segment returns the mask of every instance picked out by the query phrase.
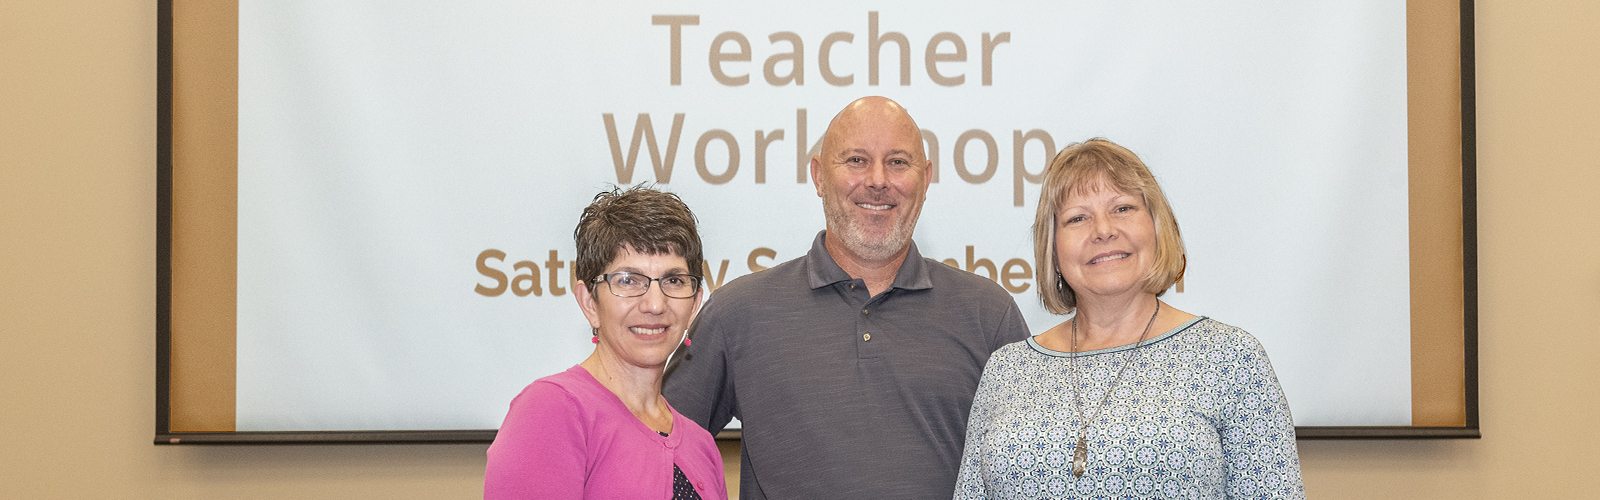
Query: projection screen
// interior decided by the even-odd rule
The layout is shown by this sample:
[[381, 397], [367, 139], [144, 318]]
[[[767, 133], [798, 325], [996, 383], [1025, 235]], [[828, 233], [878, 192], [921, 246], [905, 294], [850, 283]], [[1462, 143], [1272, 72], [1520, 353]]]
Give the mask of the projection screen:
[[590, 197], [612, 187], [648, 183], [679, 194], [700, 218], [710, 288], [804, 254], [824, 221], [806, 166], [833, 114], [856, 97], [882, 94], [903, 103], [920, 124], [935, 176], [914, 238], [923, 255], [994, 280], [1012, 294], [1035, 334], [1066, 319], [1043, 311], [1035, 291], [1030, 231], [1042, 170], [1054, 152], [1071, 143], [1103, 136], [1137, 151], [1161, 181], [1182, 227], [1188, 254], [1186, 279], [1162, 298], [1177, 307], [1242, 327], [1266, 345], [1303, 437], [1477, 437], [1471, 135], [1471, 2], [1350, 1], [1301, 5], [1239, 0], [1157, 4], [1093, 1], [808, 3], [758, 6], [742, 2], [340, 2], [280, 1], [227, 3], [163, 1], [158, 443], [488, 441], [520, 388], [587, 357], [589, 328], [571, 295], [574, 223]]

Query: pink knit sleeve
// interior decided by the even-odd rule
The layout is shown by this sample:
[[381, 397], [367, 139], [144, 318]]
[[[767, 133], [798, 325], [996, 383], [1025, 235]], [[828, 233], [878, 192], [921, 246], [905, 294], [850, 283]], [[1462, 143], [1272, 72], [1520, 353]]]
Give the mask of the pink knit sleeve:
[[486, 499], [548, 498], [553, 499], [578, 499], [583, 498], [587, 472], [587, 463], [585, 446], [587, 431], [583, 425], [582, 408], [572, 394], [553, 383], [539, 381], [530, 385], [512, 401], [510, 409], [487, 453], [484, 493]]

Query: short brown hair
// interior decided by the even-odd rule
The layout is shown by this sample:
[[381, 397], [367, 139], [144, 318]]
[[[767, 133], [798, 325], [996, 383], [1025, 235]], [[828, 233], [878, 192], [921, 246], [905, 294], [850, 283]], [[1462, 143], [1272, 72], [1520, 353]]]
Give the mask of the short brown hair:
[[704, 279], [702, 245], [697, 229], [696, 218], [683, 201], [675, 194], [657, 190], [642, 184], [625, 189], [618, 187], [597, 194], [590, 205], [584, 209], [574, 233], [577, 255], [573, 271], [578, 279], [594, 290], [593, 278], [604, 273], [606, 268], [624, 247], [649, 255], [672, 254], [684, 257], [690, 275]]
[[1095, 138], [1084, 142], [1068, 145], [1053, 158], [1045, 174], [1033, 229], [1036, 264], [1036, 282], [1041, 300], [1046, 309], [1055, 314], [1066, 314], [1076, 309], [1076, 294], [1059, 273], [1054, 245], [1057, 211], [1070, 193], [1091, 189], [1101, 184], [1124, 194], [1140, 196], [1153, 219], [1156, 238], [1156, 254], [1152, 267], [1141, 280], [1144, 291], [1160, 296], [1183, 276], [1186, 264], [1185, 252], [1175, 215], [1152, 173], [1132, 151], [1102, 138]]

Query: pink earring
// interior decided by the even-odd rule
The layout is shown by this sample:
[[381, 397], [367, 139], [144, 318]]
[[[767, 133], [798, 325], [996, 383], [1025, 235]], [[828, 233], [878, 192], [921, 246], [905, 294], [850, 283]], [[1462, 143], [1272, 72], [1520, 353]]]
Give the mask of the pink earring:
[[692, 343], [691, 339], [685, 338], [683, 343], [686, 347], [691, 345]]
[[598, 336], [594, 336], [591, 338], [591, 342], [594, 344], [598, 344], [599, 342]]

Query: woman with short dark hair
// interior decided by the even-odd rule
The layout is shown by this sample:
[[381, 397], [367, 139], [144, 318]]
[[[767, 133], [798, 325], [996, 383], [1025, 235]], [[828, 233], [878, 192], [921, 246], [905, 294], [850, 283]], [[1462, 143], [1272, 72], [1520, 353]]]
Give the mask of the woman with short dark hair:
[[488, 453], [485, 498], [555, 498], [726, 499], [726, 489], [720, 454], [710, 434], [674, 410], [660, 394], [665, 363], [681, 344], [702, 300], [703, 255], [693, 214], [676, 195], [637, 186], [600, 193], [585, 210], [574, 233], [578, 258], [573, 270], [584, 285], [573, 287], [577, 302], [592, 327], [594, 352], [577, 366], [531, 383], [515, 399]]

